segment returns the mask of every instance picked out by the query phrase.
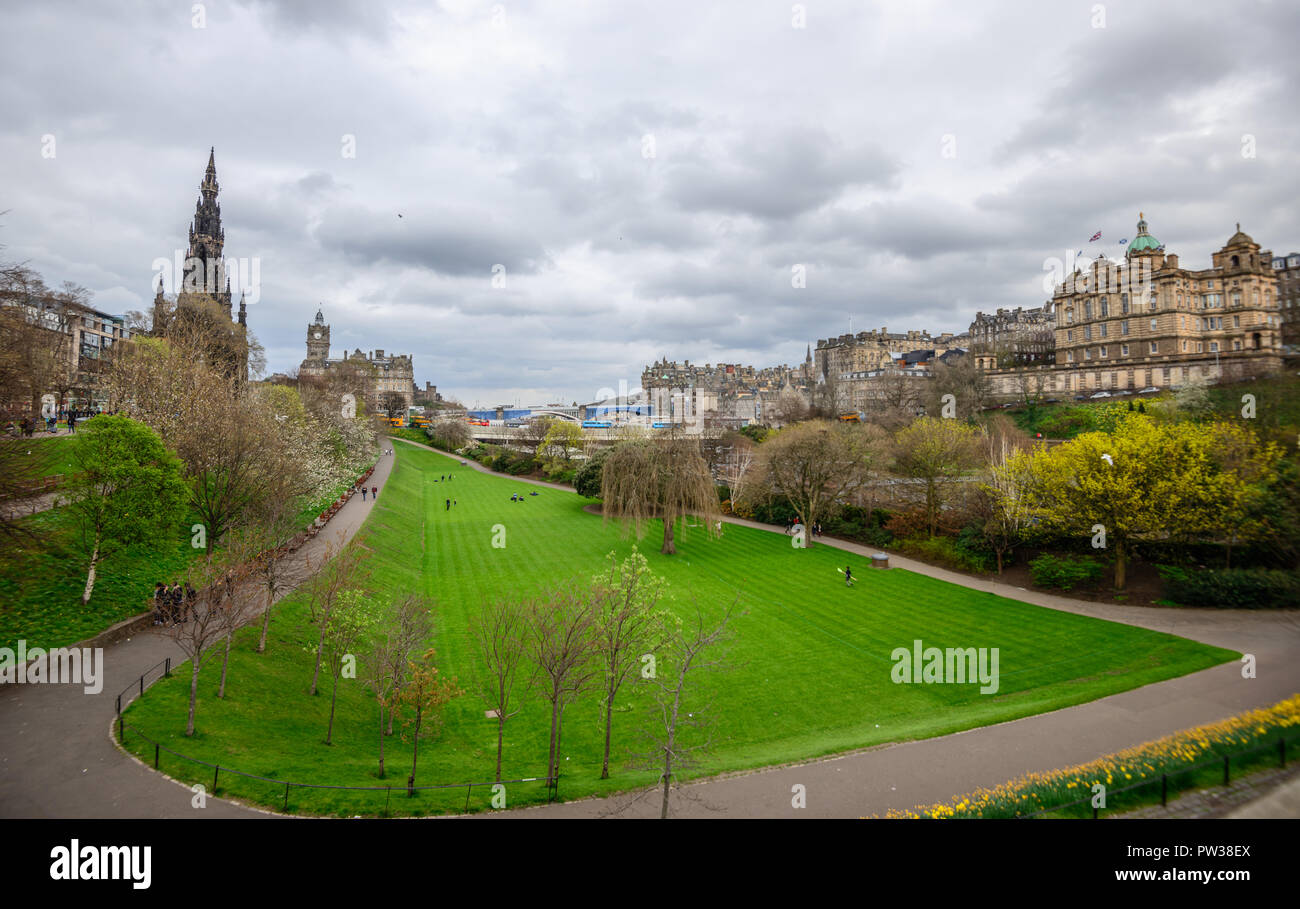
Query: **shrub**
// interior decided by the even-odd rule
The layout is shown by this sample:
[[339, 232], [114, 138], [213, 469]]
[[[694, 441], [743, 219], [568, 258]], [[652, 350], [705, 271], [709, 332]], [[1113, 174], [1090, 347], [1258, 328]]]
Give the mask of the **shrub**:
[[782, 525], [790, 525], [797, 517], [794, 507], [785, 498], [778, 498], [770, 502], [753, 505], [752, 516], [754, 520], [764, 523]]
[[575, 473], [573, 483], [578, 494], [590, 498], [599, 498], [601, 494], [601, 488], [603, 477], [603, 466], [613, 448], [605, 448], [598, 451], [578, 468]]
[[1283, 608], [1300, 606], [1300, 575], [1294, 572], [1262, 569], [1237, 569], [1189, 571], [1179, 566], [1161, 565], [1158, 570], [1164, 582], [1167, 597], [1178, 604], [1186, 606], [1233, 609]]
[[[924, 508], [912, 508], [907, 510], [891, 513], [885, 527], [893, 537], [901, 539], [914, 537], [929, 531], [929, 520]], [[952, 509], [945, 509], [938, 513], [936, 523], [937, 534], [955, 534], [960, 528], [958, 513]]]
[[969, 552], [961, 548], [953, 538], [939, 536], [933, 537], [919, 535], [902, 540], [900, 547], [905, 554], [949, 568], [977, 573], [989, 571], [989, 559], [982, 554]]
[[823, 529], [827, 534], [860, 542], [883, 549], [896, 543], [895, 537], [885, 526], [892, 517], [888, 511], [881, 509], [870, 510], [857, 506], [845, 505], [838, 515], [826, 518], [823, 522]]
[[1103, 573], [1103, 565], [1090, 558], [1084, 557], [1080, 558], [1060, 557], [1044, 554], [1029, 562], [1029, 566], [1035, 585], [1068, 591], [1077, 586], [1092, 586], [1099, 582]]

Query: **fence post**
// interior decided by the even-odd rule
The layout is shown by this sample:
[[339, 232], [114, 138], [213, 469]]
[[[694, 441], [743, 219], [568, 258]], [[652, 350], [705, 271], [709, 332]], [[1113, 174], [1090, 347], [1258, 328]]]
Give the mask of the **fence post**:
[[166, 657], [165, 666], [164, 677], [170, 677], [170, 657]]
[[388, 815], [391, 798], [391, 784], [387, 788], [386, 802], [385, 809], [385, 815]]
[[155, 770], [159, 769], [159, 758], [160, 746], [155, 742]]
[[1230, 780], [1230, 755], [1224, 755], [1224, 774], [1223, 785], [1228, 787]]
[[121, 694], [118, 694], [116, 701], [116, 713], [120, 718], [121, 712]]
[[465, 813], [467, 813], [469, 805], [470, 798], [472, 791], [473, 784], [472, 783], [467, 786], [467, 794], [465, 806]]
[[124, 731], [124, 726], [122, 718], [120, 712], [118, 715], [119, 737], [120, 743], [124, 744], [125, 740]]
[[142, 674], [139, 680], [139, 689], [141, 697], [143, 694], [143, 680], [144, 676]]
[[217, 785], [219, 773], [219, 765], [214, 766], [214, 778], [212, 788], [212, 794], [215, 795], [217, 790]]
[[288, 804], [289, 790], [290, 785], [287, 781], [285, 784], [285, 789], [283, 805], [283, 810], [287, 812], [288, 808]]
[[1161, 780], [1162, 788], [1161, 801], [1162, 807], [1167, 807], [1167, 775], [1162, 772]]

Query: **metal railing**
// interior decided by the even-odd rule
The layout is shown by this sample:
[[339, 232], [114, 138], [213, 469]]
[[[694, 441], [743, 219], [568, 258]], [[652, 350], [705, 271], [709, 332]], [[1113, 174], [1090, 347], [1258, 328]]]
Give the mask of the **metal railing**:
[[[148, 685], [162, 678], [169, 677], [171, 672], [171, 656], [146, 670], [119, 693], [116, 699], [116, 711], [119, 743], [125, 748], [127, 730], [154, 747], [153, 769], [160, 770], [161, 756], [164, 752], [189, 763], [213, 769], [211, 792], [215, 796], [221, 773], [284, 787], [282, 810], [288, 813], [290, 792], [294, 789], [351, 791], [385, 793], [385, 815], [389, 809], [394, 786], [352, 786], [291, 781], [246, 772], [187, 755], [166, 746], [149, 736], [139, 727], [126, 723], [122, 714], [124, 707], [143, 694]], [[415, 786], [409, 784], [396, 786], [399, 792], [404, 791], [409, 799], [419, 792], [446, 792], [465, 789], [466, 795], [463, 812], [468, 812], [473, 791], [476, 787], [495, 793], [493, 787], [506, 784], [542, 783], [546, 785], [546, 801], [558, 799], [559, 779], [559, 775], [553, 778], [541, 777]]]

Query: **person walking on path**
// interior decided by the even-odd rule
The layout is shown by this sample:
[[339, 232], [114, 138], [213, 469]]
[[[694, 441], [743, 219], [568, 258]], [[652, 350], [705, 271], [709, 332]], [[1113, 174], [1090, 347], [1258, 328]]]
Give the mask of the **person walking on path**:
[[69, 415], [67, 422], [68, 430], [70, 434], [75, 434], [75, 430], [77, 421], [76, 417], [73, 415]]
[[371, 496], [373, 500], [377, 500], [377, 492], [378, 494], [377, 486], [371, 486]]
[[163, 582], [156, 582], [153, 599], [154, 601], [154, 608], [153, 625], [162, 625], [164, 622], [164, 617], [166, 609], [166, 599], [167, 593]]
[[361, 487], [361, 491], [363, 498], [364, 503], [367, 499], [368, 490], [365, 486]]

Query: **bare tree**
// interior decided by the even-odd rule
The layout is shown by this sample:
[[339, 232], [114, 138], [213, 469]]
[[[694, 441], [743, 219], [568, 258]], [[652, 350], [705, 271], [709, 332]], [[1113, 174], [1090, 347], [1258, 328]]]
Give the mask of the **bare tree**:
[[986, 374], [976, 363], [973, 356], [963, 356], [951, 364], [936, 360], [932, 369], [933, 375], [925, 412], [932, 416], [943, 414], [943, 395], [952, 394], [956, 420], [965, 421], [985, 409], [992, 400], [991, 384]]
[[[317, 695], [319, 675], [326, 636], [332, 622], [336, 619], [343, 593], [349, 589], [359, 586], [363, 578], [361, 567], [366, 552], [358, 545], [344, 546], [327, 545], [323, 557], [324, 567], [308, 585], [309, 621], [319, 630], [315, 651], [316, 657], [310, 694]], [[338, 555], [331, 558], [331, 552], [338, 548]]]
[[243, 553], [226, 551], [227, 562], [235, 562], [237, 567], [217, 582], [215, 596], [219, 597], [214, 604], [224, 617], [225, 645], [217, 697], [221, 700], [225, 697], [229, 663], [234, 634], [254, 621], [257, 615], [259, 599], [254, 584], [245, 583], [248, 576], [248, 564], [241, 562]]
[[204, 660], [210, 648], [228, 633], [231, 616], [223, 606], [226, 594], [223, 578], [235, 570], [223, 553], [209, 554], [192, 562], [183, 578], [185, 585], [196, 590], [193, 602], [185, 609], [182, 619], [162, 628], [161, 632], [174, 641], [191, 662], [191, 675], [186, 736], [194, 735], [199, 676]]
[[553, 786], [558, 777], [560, 741], [564, 709], [590, 687], [600, 672], [599, 664], [594, 658], [594, 626], [596, 619], [595, 603], [589, 591], [573, 585], [553, 591], [544, 598], [528, 604], [528, 637], [529, 655], [537, 670], [537, 686], [551, 708], [551, 717], [547, 776], [548, 784]]
[[637, 668], [641, 666], [644, 675], [648, 665], [642, 662], [645, 657], [655, 660], [652, 652], [664, 634], [664, 617], [655, 609], [663, 591], [662, 581], [651, 574], [647, 561], [634, 547], [630, 556], [619, 564], [613, 551], [607, 556], [608, 566], [605, 572], [593, 578], [592, 587], [595, 598], [594, 648], [601, 668], [601, 690], [605, 732], [601, 779], [608, 779], [614, 705], [620, 689]]
[[782, 497], [791, 502], [804, 527], [810, 528], [851, 494], [867, 485], [875, 472], [881, 470], [886, 457], [888, 441], [881, 429], [870, 425], [835, 423], [823, 420], [807, 422], [783, 429], [764, 442], [758, 451], [755, 467], [750, 471], [740, 495], [742, 501], [754, 502]]
[[703, 673], [720, 671], [727, 667], [725, 651], [714, 654], [705, 653], [731, 636], [728, 629], [735, 607], [734, 601], [725, 611], [717, 624], [711, 624], [697, 604], [694, 620], [672, 634], [666, 646], [665, 659], [660, 662], [671, 670], [647, 681], [654, 689], [653, 719], [645, 734], [649, 748], [639, 755], [642, 767], [659, 769], [662, 788], [661, 819], [669, 816], [671, 783], [678, 774], [698, 764], [701, 755], [713, 745], [709, 701], [693, 704], [687, 710], [688, 684]]
[[336, 598], [328, 620], [322, 625], [323, 631], [317, 658], [319, 664], [322, 650], [328, 662], [332, 683], [330, 711], [325, 744], [332, 745], [332, 730], [335, 713], [339, 678], [347, 672], [350, 665], [355, 678], [356, 656], [353, 652], [372, 630], [377, 617], [378, 610], [375, 602], [368, 594], [356, 589], [346, 589]]
[[[519, 712], [519, 699], [516, 695], [516, 684], [521, 673], [525, 671], [524, 658], [529, 649], [528, 636], [530, 616], [520, 605], [507, 601], [499, 600], [484, 604], [478, 615], [471, 618], [470, 631], [477, 645], [480, 661], [479, 690], [497, 724], [496, 781], [501, 780], [505, 723]], [[526, 680], [525, 691], [534, 680], [530, 678]]]
[[982, 532], [995, 551], [998, 574], [1002, 574], [1006, 555], [1029, 527], [1032, 515], [1031, 487], [1033, 478], [1030, 461], [1016, 456], [1019, 451], [1028, 450], [1028, 444], [1018, 445], [1010, 433], [987, 434], [984, 439], [985, 467], [976, 509], [981, 521]]
[[[384, 736], [392, 734], [392, 715], [395, 709], [397, 695], [405, 679], [413, 654], [426, 643], [433, 630], [430, 606], [425, 598], [417, 594], [409, 594], [390, 607], [382, 623], [380, 636], [367, 663], [366, 683], [376, 698], [379, 709], [379, 777], [385, 777]], [[385, 711], [388, 715], [388, 730], [385, 730]]]

